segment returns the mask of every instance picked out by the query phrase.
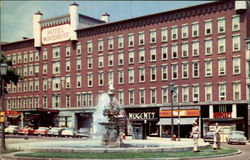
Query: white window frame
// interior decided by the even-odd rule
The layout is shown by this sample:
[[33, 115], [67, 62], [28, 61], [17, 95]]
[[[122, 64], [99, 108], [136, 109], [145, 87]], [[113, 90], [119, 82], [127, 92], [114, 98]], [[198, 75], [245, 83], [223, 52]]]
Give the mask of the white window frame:
[[132, 83], [134, 83], [134, 76], [135, 78], [134, 74], [134, 70], [135, 69], [132, 68], [128, 69], [128, 75], [130, 77], [128, 77], [130, 85]]
[[161, 70], [162, 74], [162, 81], [164, 81], [168, 80], [168, 65], [167, 64], [163, 64], [161, 68], [162, 72]]
[[168, 28], [161, 28], [161, 41], [164, 42], [168, 41]]
[[213, 66], [212, 61], [210, 58], [209, 60], [205, 60], [205, 77], [212, 77], [212, 64]]
[[189, 102], [189, 86], [187, 85], [183, 86], [182, 87], [182, 102], [187, 103], [185, 102]]
[[182, 38], [183, 39], [188, 38], [188, 24], [184, 24], [181, 26]]
[[182, 79], [188, 79], [189, 75], [189, 66], [188, 62], [184, 62], [186, 63], [182, 63]]
[[87, 53], [92, 53], [93, 51], [93, 44], [92, 40], [88, 41], [87, 42]]
[[205, 23], [205, 35], [211, 35], [212, 33], [212, 20], [206, 20]]
[[226, 24], [225, 19], [225, 17], [222, 17], [217, 19], [218, 28], [217, 32], [218, 30], [218, 33], [224, 33], [226, 31], [226, 27], [225, 22]]
[[240, 50], [240, 44], [241, 46], [240, 39], [240, 35], [233, 35], [232, 38], [232, 44], [233, 52], [241, 51]]
[[192, 24], [192, 37], [198, 37], [199, 35], [199, 23], [197, 22], [193, 23]]
[[156, 81], [157, 79], [157, 70], [156, 66], [150, 66], [150, 81], [153, 82], [151, 81]]
[[220, 58], [222, 59], [218, 59], [218, 74], [219, 76], [223, 76], [226, 75], [226, 59], [224, 58]]
[[168, 46], [167, 45], [163, 45], [162, 47], [161, 45], [161, 50], [162, 60], [168, 60]]
[[128, 45], [129, 47], [133, 47], [134, 45], [134, 34], [132, 33], [128, 35]]
[[157, 89], [155, 88], [150, 88], [150, 100], [151, 104], [156, 104], [157, 102]]
[[[205, 55], [211, 55], [213, 51], [213, 40], [211, 39], [205, 39]], [[210, 51], [210, 52], [209, 53], [209, 51]]]
[[240, 15], [239, 14], [237, 15], [233, 15], [232, 18], [232, 31], [239, 31], [240, 29]]
[[142, 32], [137, 33], [140, 35], [138, 35], [139, 37], [139, 45], [144, 45], [145, 43], [145, 34], [146, 33]]
[[178, 27], [176, 26], [171, 26], [171, 40], [177, 40], [178, 38]]
[[[175, 63], [171, 64], [171, 70], [172, 72], [171, 71], [172, 75], [172, 80], [177, 80], [178, 78], [178, 63]], [[176, 75], [176, 77], [173, 76]]]
[[[212, 101], [212, 97], [213, 99], [212, 94], [213, 92], [212, 91], [213, 87], [212, 89], [212, 84], [205, 84], [205, 100], [206, 102], [211, 101]], [[210, 99], [207, 97], [210, 96]]]
[[188, 43], [186, 42], [181, 44], [182, 55], [183, 59], [184, 57], [188, 57], [188, 50], [189, 46], [188, 48]]
[[152, 47], [151, 49], [150, 47], [150, 60], [151, 62], [155, 62], [157, 58], [156, 55], [157, 55], [156, 51], [157, 53], [156, 47]]
[[237, 56], [238, 57], [233, 57], [233, 73], [234, 75], [242, 73], [241, 72], [241, 57]]
[[200, 73], [199, 68], [199, 61], [196, 61], [192, 62], [192, 78], [199, 78], [199, 71]]
[[157, 33], [155, 28], [154, 30], [150, 30], [150, 43], [156, 43], [157, 41], [156, 37], [157, 39]]

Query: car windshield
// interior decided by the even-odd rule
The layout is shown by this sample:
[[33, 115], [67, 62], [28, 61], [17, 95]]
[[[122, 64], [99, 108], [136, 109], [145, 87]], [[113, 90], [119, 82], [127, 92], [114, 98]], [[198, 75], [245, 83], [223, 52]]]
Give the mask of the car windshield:
[[53, 128], [50, 130], [57, 131], [62, 130], [59, 128]]
[[244, 133], [245, 132], [238, 131], [234, 131], [233, 130], [232, 135], [242, 135], [243, 137]]
[[47, 130], [49, 128], [43, 127], [39, 127], [38, 130]]
[[67, 128], [64, 130], [71, 131], [74, 129], [72, 128]]

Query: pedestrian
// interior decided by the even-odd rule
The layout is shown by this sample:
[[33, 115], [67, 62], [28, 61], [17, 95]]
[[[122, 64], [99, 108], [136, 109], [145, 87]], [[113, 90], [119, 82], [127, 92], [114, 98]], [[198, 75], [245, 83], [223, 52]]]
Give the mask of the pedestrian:
[[214, 140], [213, 148], [214, 150], [219, 149], [220, 149], [220, 144], [221, 142], [220, 141], [221, 137], [220, 139], [221, 130], [217, 122], [215, 125]]
[[199, 128], [197, 124], [198, 123], [194, 121], [193, 124], [191, 135], [190, 137], [193, 138], [194, 146], [193, 151], [195, 152], [199, 152], [198, 144], [199, 132]]

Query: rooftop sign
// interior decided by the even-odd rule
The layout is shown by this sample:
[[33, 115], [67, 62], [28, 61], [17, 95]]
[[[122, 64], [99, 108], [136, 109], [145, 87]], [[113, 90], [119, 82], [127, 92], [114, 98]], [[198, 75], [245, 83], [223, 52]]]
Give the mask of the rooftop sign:
[[65, 41], [70, 39], [70, 25], [68, 24], [63, 24], [65, 25], [55, 26], [57, 27], [46, 28], [42, 30], [42, 43], [45, 44], [49, 44], [58, 42]]

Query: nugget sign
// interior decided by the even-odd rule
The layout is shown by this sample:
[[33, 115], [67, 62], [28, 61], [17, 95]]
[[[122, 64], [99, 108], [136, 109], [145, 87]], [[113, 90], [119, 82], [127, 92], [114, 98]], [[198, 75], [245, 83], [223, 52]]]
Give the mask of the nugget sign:
[[70, 39], [70, 25], [68, 24], [63, 24], [65, 25], [55, 26], [57, 27], [46, 28], [42, 30], [42, 43], [44, 44], [48, 44], [58, 42], [65, 41]]

